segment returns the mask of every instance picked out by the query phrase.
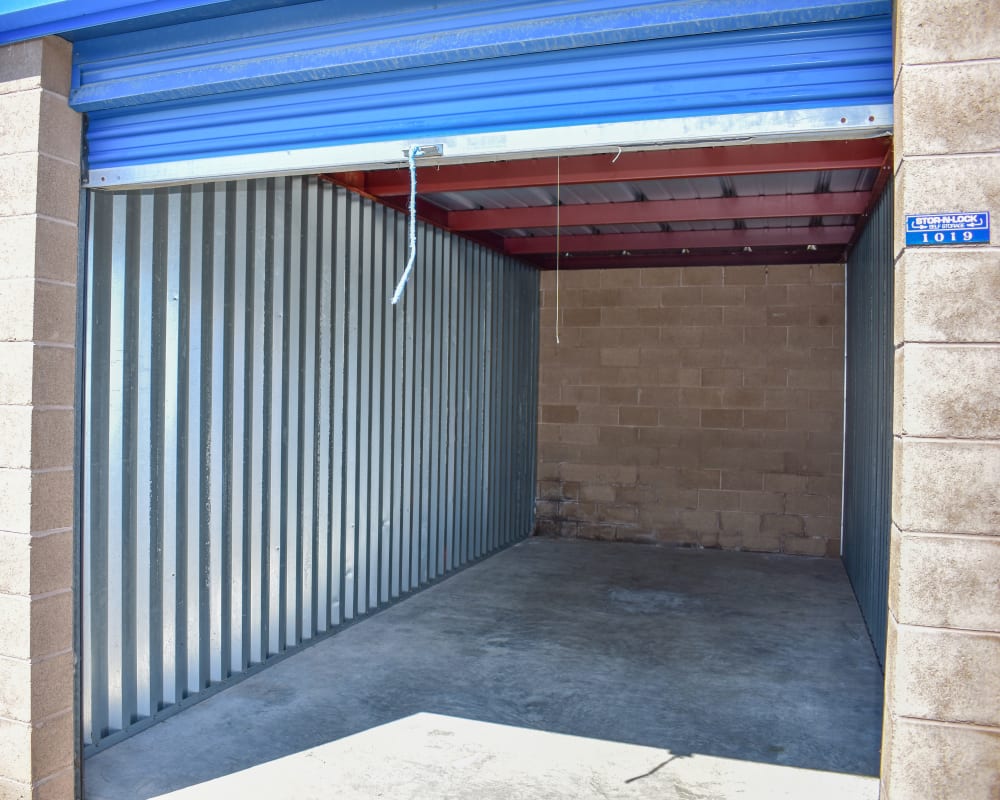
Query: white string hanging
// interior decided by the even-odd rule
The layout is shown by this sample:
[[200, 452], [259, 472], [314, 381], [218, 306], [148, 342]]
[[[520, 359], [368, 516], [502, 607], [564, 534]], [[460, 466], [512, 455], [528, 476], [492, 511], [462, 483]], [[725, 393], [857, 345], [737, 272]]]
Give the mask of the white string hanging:
[[555, 325], [555, 339], [557, 346], [560, 342], [559, 331], [560, 297], [559, 275], [560, 259], [560, 247], [561, 185], [560, 158], [557, 154], [556, 164], [557, 168], [556, 197], [556, 232], [555, 285], [556, 292], [555, 303], [556, 318]]
[[416, 168], [415, 159], [421, 149], [419, 145], [412, 145], [408, 152], [408, 160], [410, 176], [409, 221], [408, 241], [409, 251], [407, 263], [403, 273], [398, 283], [392, 298], [392, 305], [396, 305], [401, 297], [414, 266], [416, 255]]

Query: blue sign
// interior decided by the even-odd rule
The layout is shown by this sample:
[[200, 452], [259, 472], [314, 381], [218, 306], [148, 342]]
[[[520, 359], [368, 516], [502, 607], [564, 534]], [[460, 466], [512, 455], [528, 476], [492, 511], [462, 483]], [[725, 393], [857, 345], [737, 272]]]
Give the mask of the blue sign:
[[943, 245], [981, 243], [990, 243], [990, 212], [948, 212], [936, 214], [905, 215], [905, 234], [907, 246], [922, 245]]

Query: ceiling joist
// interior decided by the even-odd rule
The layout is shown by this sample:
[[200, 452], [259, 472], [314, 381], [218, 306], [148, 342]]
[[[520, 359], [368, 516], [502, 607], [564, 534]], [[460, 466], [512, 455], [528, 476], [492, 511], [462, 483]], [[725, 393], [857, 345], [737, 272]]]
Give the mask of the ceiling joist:
[[[561, 257], [559, 264], [561, 270], [624, 268], [697, 266], [736, 266], [792, 264], [828, 263], [840, 260], [843, 254], [843, 247], [820, 247], [815, 252], [801, 248], [754, 248], [750, 254], [739, 249], [731, 250], [706, 250], [683, 254], [676, 250], [665, 252], [633, 252], [625, 257], [618, 254], [586, 254], [579, 256]], [[532, 262], [542, 269], [552, 269], [556, 266], [554, 254], [531, 258]]]
[[[842, 260], [884, 183], [891, 143], [883, 138], [701, 147], [463, 164], [426, 164], [417, 168], [417, 214], [420, 219], [545, 269], [555, 266], [557, 244], [561, 268], [802, 263]], [[410, 184], [408, 169], [332, 173], [321, 177], [406, 213]], [[685, 223], [711, 222], [716, 229], [651, 231], [627, 230], [631, 226]], [[572, 203], [557, 204], [556, 185], [575, 186]], [[739, 190], [732, 177], [758, 175]], [[674, 180], [679, 183], [643, 187], [642, 182]], [[714, 179], [695, 184], [684, 183], [684, 179]], [[543, 235], [519, 235], [544, 227]], [[786, 180], [769, 176], [801, 173]], [[596, 230], [591, 234], [579, 235], [580, 227]], [[467, 194], [500, 189], [507, 193]], [[558, 227], [565, 231], [557, 238], [550, 231]], [[804, 219], [812, 221], [808, 226], [794, 224]], [[505, 207], [483, 208], [495, 202]]]
[[869, 192], [839, 192], [824, 194], [773, 195], [562, 205], [557, 219], [556, 205], [509, 208], [496, 208], [448, 212], [445, 225], [455, 232], [553, 227], [558, 223], [566, 227], [591, 225], [666, 223], [682, 221], [856, 215], [864, 213], [869, 201]]
[[[562, 157], [558, 159], [558, 180], [563, 185], [706, 177], [848, 169], [879, 168], [883, 161], [887, 145], [883, 138], [856, 140], [836, 140], [627, 152], [616, 157], [611, 154]], [[550, 158], [453, 165], [434, 165], [417, 169], [420, 194], [540, 186], [555, 186], [557, 182], [557, 158]], [[405, 168], [357, 173], [343, 173], [337, 182], [378, 197], [406, 196], [410, 190], [409, 174]]]
[[[561, 236], [558, 245], [561, 253], [627, 252], [657, 250], [768, 246], [846, 245], [854, 231], [853, 226], [813, 226], [801, 227], [684, 231], [649, 233], [628, 233]], [[539, 237], [509, 237], [504, 240], [505, 251], [511, 255], [529, 255], [551, 253], [555, 251], [557, 244], [555, 236]]]

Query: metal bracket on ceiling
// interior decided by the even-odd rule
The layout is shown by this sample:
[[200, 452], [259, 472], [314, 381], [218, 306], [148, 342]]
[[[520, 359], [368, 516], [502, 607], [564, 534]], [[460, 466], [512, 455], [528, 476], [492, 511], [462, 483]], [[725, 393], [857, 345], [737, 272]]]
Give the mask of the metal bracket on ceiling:
[[406, 157], [409, 157], [412, 148], [414, 157], [418, 158], [425, 157], [438, 157], [443, 156], [444, 148], [444, 144], [424, 144], [420, 145], [411, 145], [411, 148], [405, 149], [403, 152]]

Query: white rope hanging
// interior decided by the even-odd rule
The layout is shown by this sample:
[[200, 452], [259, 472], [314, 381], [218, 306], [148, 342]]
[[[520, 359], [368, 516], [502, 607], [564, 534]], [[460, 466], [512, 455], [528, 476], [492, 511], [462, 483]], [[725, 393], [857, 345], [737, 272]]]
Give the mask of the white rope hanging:
[[418, 145], [412, 145], [408, 152], [408, 160], [410, 176], [409, 221], [408, 241], [409, 245], [409, 253], [407, 263], [403, 273], [398, 283], [392, 298], [392, 305], [396, 305], [401, 297], [414, 266], [416, 255], [416, 168], [415, 159], [422, 148]]
[[560, 158], [557, 154], [556, 159], [557, 174], [556, 191], [556, 234], [555, 257], [555, 309], [556, 313], [555, 326], [555, 341], [558, 346], [560, 343], [559, 328], [560, 302], [560, 253], [561, 215], [561, 181]]

